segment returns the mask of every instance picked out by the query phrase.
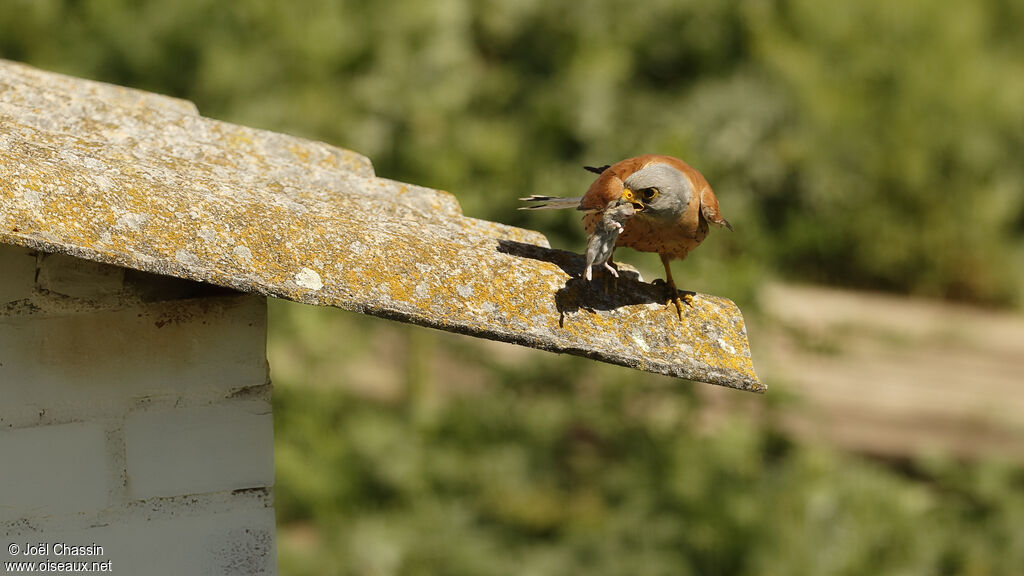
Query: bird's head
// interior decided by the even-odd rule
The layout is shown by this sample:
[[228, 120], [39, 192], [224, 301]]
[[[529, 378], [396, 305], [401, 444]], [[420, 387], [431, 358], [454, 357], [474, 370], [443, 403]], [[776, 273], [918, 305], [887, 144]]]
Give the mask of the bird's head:
[[693, 187], [687, 175], [673, 166], [661, 163], [653, 163], [645, 166], [627, 177], [624, 182], [624, 190], [622, 198], [633, 204], [637, 212], [656, 218], [675, 218], [684, 212], [690, 203], [693, 192]]

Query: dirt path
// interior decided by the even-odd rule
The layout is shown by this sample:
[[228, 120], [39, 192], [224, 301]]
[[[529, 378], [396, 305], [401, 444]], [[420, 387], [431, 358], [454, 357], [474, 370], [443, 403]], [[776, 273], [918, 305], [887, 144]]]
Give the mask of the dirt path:
[[985, 454], [1024, 460], [1024, 315], [883, 295], [802, 286], [769, 285], [762, 298], [769, 320], [748, 327], [757, 371], [773, 391], [793, 391], [802, 401], [787, 424], [809, 437], [818, 437], [851, 449], [883, 455], [901, 456], [935, 450], [970, 458]]

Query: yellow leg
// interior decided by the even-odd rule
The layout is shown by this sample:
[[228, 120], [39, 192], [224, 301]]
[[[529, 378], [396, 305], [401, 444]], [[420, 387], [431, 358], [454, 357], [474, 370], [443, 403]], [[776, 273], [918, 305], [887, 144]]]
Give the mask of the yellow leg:
[[[670, 300], [676, 307], [678, 318], [682, 319], [682, 312], [681, 303], [678, 290], [672, 276], [670, 265], [670, 261], [667, 255], [661, 253], [660, 257], [666, 273], [666, 283], [670, 291]], [[692, 306], [692, 295], [686, 292], [683, 297], [687, 304]]]

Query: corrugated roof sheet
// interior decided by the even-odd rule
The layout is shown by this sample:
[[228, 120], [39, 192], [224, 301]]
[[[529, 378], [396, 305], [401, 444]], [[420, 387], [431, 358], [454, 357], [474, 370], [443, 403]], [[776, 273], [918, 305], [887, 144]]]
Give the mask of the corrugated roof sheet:
[[764, 390], [753, 371], [742, 314], [730, 300], [698, 293], [680, 321], [658, 288], [624, 276], [611, 294], [578, 278], [584, 266], [583, 256], [550, 248], [542, 234], [463, 216], [455, 198], [448, 193], [376, 177], [366, 157], [321, 143], [203, 118], [191, 102], [46, 72], [12, 62], [0, 61], [0, 239], [1, 242], [318, 305], [332, 306], [436, 328], [587, 357], [648, 371], [749, 390]]

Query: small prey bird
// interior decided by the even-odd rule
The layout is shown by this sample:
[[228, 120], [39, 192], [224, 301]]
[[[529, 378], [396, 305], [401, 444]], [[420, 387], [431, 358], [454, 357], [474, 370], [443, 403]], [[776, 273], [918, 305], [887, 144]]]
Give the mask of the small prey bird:
[[613, 276], [618, 277], [618, 272], [611, 264], [612, 257], [618, 237], [624, 229], [623, 223], [635, 214], [636, 210], [633, 204], [632, 194], [628, 194], [628, 199], [625, 194], [624, 197], [609, 203], [601, 215], [589, 237], [586, 252], [587, 263], [583, 276], [588, 281], [592, 280], [592, 271], [594, 265], [603, 265]]

